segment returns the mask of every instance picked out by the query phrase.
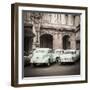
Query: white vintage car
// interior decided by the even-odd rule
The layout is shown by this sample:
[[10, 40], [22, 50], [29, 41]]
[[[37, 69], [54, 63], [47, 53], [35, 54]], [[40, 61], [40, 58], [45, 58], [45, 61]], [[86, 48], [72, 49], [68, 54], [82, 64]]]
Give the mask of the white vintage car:
[[73, 63], [77, 61], [80, 57], [80, 51], [78, 50], [64, 50], [63, 54], [60, 55], [60, 59], [58, 61], [59, 64], [64, 63]]
[[53, 60], [52, 49], [46, 48], [36, 48], [33, 52], [32, 59], [31, 57], [31, 62], [34, 66], [42, 64], [47, 64], [49, 67], [51, 63], [55, 62], [54, 58]]

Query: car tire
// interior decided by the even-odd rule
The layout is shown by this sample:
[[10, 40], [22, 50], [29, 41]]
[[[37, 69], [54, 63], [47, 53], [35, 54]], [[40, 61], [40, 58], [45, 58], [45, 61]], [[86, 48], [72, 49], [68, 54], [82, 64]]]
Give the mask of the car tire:
[[61, 61], [59, 57], [57, 57], [57, 62], [60, 66], [61, 65]]
[[56, 57], [56, 62], [58, 62], [60, 58], [58, 57]]

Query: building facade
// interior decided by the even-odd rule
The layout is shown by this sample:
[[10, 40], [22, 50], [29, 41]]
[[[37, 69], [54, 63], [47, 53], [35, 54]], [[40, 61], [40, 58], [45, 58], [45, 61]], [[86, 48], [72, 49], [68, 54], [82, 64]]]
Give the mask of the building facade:
[[23, 12], [24, 30], [24, 50], [28, 52], [38, 47], [42, 48], [46, 48], [61, 49], [80, 49], [80, 16], [79, 14], [75, 14], [59, 13], [55, 13], [39, 12], [33, 12], [25, 11]]

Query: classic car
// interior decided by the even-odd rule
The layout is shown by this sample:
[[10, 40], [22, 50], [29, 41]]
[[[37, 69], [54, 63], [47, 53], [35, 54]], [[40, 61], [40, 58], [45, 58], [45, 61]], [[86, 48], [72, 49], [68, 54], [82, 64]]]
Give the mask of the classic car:
[[33, 56], [32, 54], [31, 62], [34, 66], [43, 64], [47, 64], [49, 67], [51, 63], [55, 62], [54, 58], [53, 60], [52, 49], [46, 48], [35, 48], [37, 49], [33, 51]]
[[80, 57], [80, 51], [78, 50], [64, 50], [64, 53], [60, 55], [60, 59], [58, 59], [58, 62], [59, 64], [64, 63], [73, 63], [77, 61]]

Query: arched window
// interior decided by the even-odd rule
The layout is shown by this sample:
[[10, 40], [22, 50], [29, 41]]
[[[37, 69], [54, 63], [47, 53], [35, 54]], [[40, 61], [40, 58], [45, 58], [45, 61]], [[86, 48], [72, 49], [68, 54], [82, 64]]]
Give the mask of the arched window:
[[53, 36], [49, 34], [45, 34], [41, 36], [40, 37], [40, 47], [43, 48], [53, 48]]
[[71, 38], [67, 35], [66, 34], [63, 38], [63, 49], [70, 49], [70, 43], [69, 38]]

